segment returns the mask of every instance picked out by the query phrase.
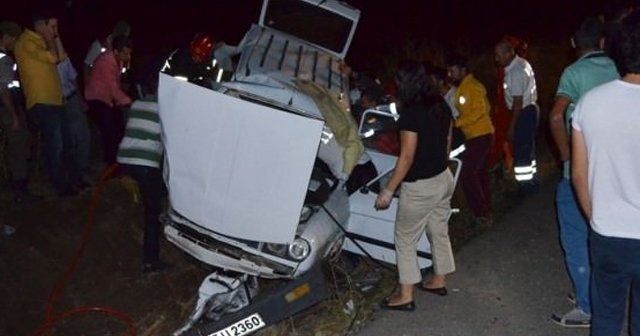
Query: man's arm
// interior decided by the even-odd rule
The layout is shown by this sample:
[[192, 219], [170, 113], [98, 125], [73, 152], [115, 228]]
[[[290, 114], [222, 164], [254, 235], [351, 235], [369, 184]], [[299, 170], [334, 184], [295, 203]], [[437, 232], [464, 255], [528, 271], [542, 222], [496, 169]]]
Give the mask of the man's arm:
[[571, 165], [572, 181], [578, 201], [588, 220], [591, 221], [592, 211], [591, 202], [589, 194], [588, 183], [588, 158], [586, 144], [582, 132], [574, 128], [572, 132], [572, 146]]
[[571, 155], [569, 137], [566, 129], [564, 117], [565, 112], [571, 102], [569, 98], [560, 94], [556, 98], [550, 113], [549, 124], [553, 140], [559, 152], [559, 158], [561, 161], [565, 161], [569, 160]]
[[[27, 57], [32, 58], [40, 62], [56, 64], [58, 62], [58, 58], [56, 57], [51, 49], [44, 49], [40, 47], [34, 43], [24, 43], [24, 56]], [[53, 44], [47, 43], [47, 47], [53, 48]]]

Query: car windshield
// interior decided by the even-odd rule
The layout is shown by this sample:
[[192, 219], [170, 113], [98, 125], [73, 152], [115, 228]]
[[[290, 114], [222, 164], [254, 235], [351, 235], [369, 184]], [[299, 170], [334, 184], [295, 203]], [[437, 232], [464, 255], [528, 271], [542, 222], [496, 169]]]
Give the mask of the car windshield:
[[292, 35], [337, 53], [341, 53], [344, 50], [349, 38], [353, 23], [350, 19], [325, 9], [319, 6], [296, 0], [279, 0], [275, 1], [270, 1], [266, 13], [264, 23], [267, 26], [288, 34]]

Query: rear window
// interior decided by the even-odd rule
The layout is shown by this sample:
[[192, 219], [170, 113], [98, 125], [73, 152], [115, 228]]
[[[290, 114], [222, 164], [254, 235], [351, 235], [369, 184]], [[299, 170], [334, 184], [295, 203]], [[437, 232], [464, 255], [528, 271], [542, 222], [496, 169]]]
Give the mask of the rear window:
[[327, 10], [321, 7], [298, 0], [270, 0], [265, 14], [264, 25], [297, 37], [337, 53], [341, 53], [347, 44], [352, 27], [353, 21], [345, 17]]

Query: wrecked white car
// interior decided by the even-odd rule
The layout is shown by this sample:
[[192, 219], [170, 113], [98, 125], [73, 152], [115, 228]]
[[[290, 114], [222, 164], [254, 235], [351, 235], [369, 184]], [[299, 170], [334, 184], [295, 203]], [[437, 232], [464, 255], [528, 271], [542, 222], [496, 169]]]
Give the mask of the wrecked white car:
[[[222, 83], [217, 92], [161, 74], [159, 100], [166, 154], [165, 174], [172, 210], [164, 232], [170, 242], [202, 262], [220, 269], [268, 278], [296, 278], [308, 271], [319, 261], [346, 249], [359, 254], [363, 247], [375, 258], [394, 264], [393, 225], [397, 202], [396, 198], [387, 211], [375, 211], [376, 184], [392, 171], [396, 157], [363, 147], [360, 136], [372, 133], [365, 123], [360, 131], [348, 111], [349, 84], [343, 61], [355, 31], [360, 12], [343, 2], [327, 0], [265, 0], [259, 23], [251, 27], [238, 47], [240, 54], [231, 80]], [[370, 159], [379, 173], [350, 196], [342, 185], [359, 163]], [[428, 241], [423, 237], [419, 244], [421, 268], [431, 266]], [[396, 117], [392, 111], [368, 111], [362, 119]], [[359, 248], [351, 239], [358, 241]]]

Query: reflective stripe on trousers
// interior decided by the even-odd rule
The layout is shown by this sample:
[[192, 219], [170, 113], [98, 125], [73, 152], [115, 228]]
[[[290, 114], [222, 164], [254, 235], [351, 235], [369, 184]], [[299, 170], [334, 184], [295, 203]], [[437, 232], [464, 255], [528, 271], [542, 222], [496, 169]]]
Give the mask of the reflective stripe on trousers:
[[533, 180], [537, 171], [535, 153], [535, 142], [538, 119], [538, 109], [536, 105], [527, 105], [521, 112], [515, 126], [513, 145], [514, 157], [514, 169], [515, 177], [518, 182], [525, 182]]
[[515, 178], [518, 182], [523, 181], [528, 181], [533, 179], [534, 178], [537, 171], [536, 162], [536, 160], [532, 160], [530, 165], [524, 166], [518, 166], [514, 167], [514, 170]]

